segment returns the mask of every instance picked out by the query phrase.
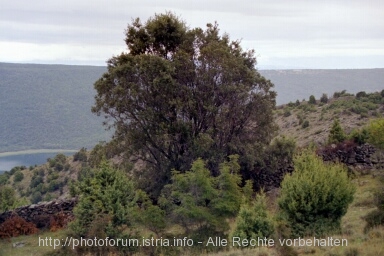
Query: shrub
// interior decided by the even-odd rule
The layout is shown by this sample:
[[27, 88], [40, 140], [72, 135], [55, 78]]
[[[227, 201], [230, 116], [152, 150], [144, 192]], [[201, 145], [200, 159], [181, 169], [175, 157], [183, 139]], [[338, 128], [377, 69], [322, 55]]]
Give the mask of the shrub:
[[285, 110], [283, 115], [285, 116], [283, 117], [287, 117], [291, 115], [291, 113], [289, 109], [287, 109]]
[[12, 209], [16, 202], [16, 195], [14, 189], [11, 189], [13, 188], [6, 186], [2, 186], [4, 187], [0, 187], [0, 212], [7, 211]]
[[372, 120], [368, 126], [367, 129], [369, 133], [369, 137], [368, 141], [375, 146], [383, 149], [384, 147], [384, 118], [380, 118], [378, 119]]
[[43, 183], [43, 178], [40, 176], [34, 176], [31, 180], [30, 184], [30, 188], [34, 188], [38, 186], [38, 185]]
[[340, 122], [336, 119], [335, 119], [332, 126], [328, 136], [328, 142], [329, 144], [343, 142], [346, 138], [345, 132], [344, 131], [340, 124]]
[[309, 98], [309, 104], [314, 104], [315, 105], [316, 104], [316, 100], [314, 96], [315, 95], [311, 95]]
[[300, 106], [300, 101], [297, 99], [295, 103], [295, 106]]
[[328, 97], [327, 94], [323, 93], [320, 99], [320, 102], [325, 103], [329, 102], [328, 101]]
[[349, 136], [348, 136], [350, 140], [352, 140], [359, 145], [365, 144], [368, 141], [369, 137], [369, 133], [367, 129], [364, 128], [359, 130], [357, 129], [353, 129]]
[[269, 237], [273, 234], [274, 228], [273, 221], [268, 215], [266, 200], [264, 192], [256, 196], [256, 200], [252, 204], [248, 204], [242, 205], [236, 221], [236, 227], [231, 237], [239, 237], [241, 240], [246, 239], [256, 239], [256, 240], [260, 237]]
[[26, 221], [22, 218], [18, 216], [12, 216], [3, 222], [0, 226], [0, 239], [15, 237], [21, 235], [28, 235], [33, 234], [38, 232], [38, 230], [34, 224]]
[[40, 191], [37, 191], [33, 193], [31, 197], [31, 201], [33, 204], [37, 204], [38, 202], [42, 201], [42, 195]]
[[323, 235], [329, 232], [339, 230], [342, 216], [346, 213], [349, 204], [352, 202], [355, 189], [349, 180], [346, 169], [341, 164], [326, 164], [313, 152], [306, 150], [294, 158], [294, 172], [290, 175], [286, 175], [281, 185], [281, 193], [278, 202], [282, 215], [287, 220], [291, 227], [292, 235], [296, 236], [313, 235]]
[[76, 153], [74, 155], [73, 161], [76, 161], [87, 162], [88, 159], [87, 154], [86, 148], [82, 147], [84, 148], [82, 148]]
[[367, 93], [365, 91], [361, 91], [356, 94], [356, 99], [360, 99], [364, 97], [367, 97]]
[[15, 171], [14, 178], [14, 182], [19, 182], [23, 180], [24, 176], [24, 175], [21, 171], [17, 171], [16, 173]]
[[305, 128], [309, 127], [309, 122], [310, 121], [306, 120], [302, 123], [302, 128], [305, 129]]

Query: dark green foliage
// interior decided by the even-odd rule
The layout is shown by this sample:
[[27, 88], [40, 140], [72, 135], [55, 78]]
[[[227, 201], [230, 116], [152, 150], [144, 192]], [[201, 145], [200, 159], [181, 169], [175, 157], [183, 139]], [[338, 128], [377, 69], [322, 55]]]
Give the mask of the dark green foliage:
[[307, 103], [315, 105], [316, 104], [316, 100], [314, 96], [315, 95], [311, 95], [309, 98], [309, 102]]
[[309, 127], [309, 121], [308, 120], [304, 120], [302, 124], [302, 128], [304, 129], [308, 127]]
[[367, 93], [365, 91], [361, 91], [357, 93], [355, 97], [357, 98], [355, 99], [360, 99], [364, 97], [367, 97]]
[[88, 158], [87, 156], [87, 152], [86, 148], [82, 147], [84, 148], [82, 148], [76, 153], [74, 155], [73, 161], [76, 161], [87, 162]]
[[29, 187], [32, 188], [34, 188], [38, 186], [38, 185], [43, 183], [43, 178], [40, 176], [33, 176], [31, 180], [30, 185]]
[[267, 237], [271, 237], [274, 231], [274, 226], [273, 221], [270, 216], [267, 210], [266, 199], [265, 195], [262, 191], [262, 193], [257, 195], [255, 201], [250, 204], [244, 204], [241, 208], [236, 220], [236, 227], [231, 237], [240, 237], [242, 241], [244, 239], [250, 240]]
[[295, 106], [300, 106], [300, 101], [297, 99], [295, 103]]
[[4, 172], [6, 173], [0, 174], [0, 186], [3, 185], [5, 185], [9, 179], [10, 175], [9, 176], [8, 172]]
[[320, 99], [320, 102], [325, 103], [329, 102], [328, 101], [328, 97], [327, 94], [323, 93]]
[[0, 186], [0, 212], [2, 212], [7, 211], [12, 209], [16, 202], [16, 194], [13, 188], [6, 186]]
[[236, 216], [240, 207], [242, 195], [240, 185], [241, 179], [238, 173], [240, 168], [237, 162], [238, 156], [231, 156], [229, 161], [220, 165], [220, 174], [216, 177], [212, 177], [209, 170], [205, 167], [205, 163], [200, 158], [193, 163], [190, 171], [183, 173], [177, 171], [173, 171], [172, 176], [172, 183], [164, 187], [162, 195], [158, 201], [166, 211], [171, 223], [177, 223], [184, 227], [187, 234], [198, 234], [202, 235], [203, 230], [219, 231], [223, 232], [228, 230], [229, 226], [225, 219]]
[[346, 96], [347, 95], [346, 90], [343, 90], [339, 92], [334, 92], [333, 97], [334, 98], [338, 98], [344, 96]]
[[291, 113], [289, 109], [287, 109], [285, 110], [283, 115], [285, 116], [283, 117], [287, 117], [291, 115]]
[[241, 47], [239, 41], [231, 41], [227, 35], [220, 36], [218, 24], [208, 24], [205, 31], [199, 28], [190, 29], [177, 17], [170, 13], [154, 15], [144, 24], [137, 19], [127, 28], [126, 42], [130, 52], [111, 58], [108, 62], [108, 71], [94, 84], [97, 92], [95, 105], [92, 110], [96, 114], [106, 116], [111, 127], [115, 128], [113, 147], [117, 152], [124, 153], [127, 158], [143, 160], [145, 167], [140, 172], [139, 186], [149, 192], [152, 198], [157, 198], [164, 185], [170, 182], [172, 169], [187, 171], [194, 160], [200, 157], [205, 160], [213, 174], [218, 173], [219, 165], [228, 155], [237, 154], [241, 156], [239, 160], [244, 171], [251, 171], [261, 148], [269, 143], [276, 129], [273, 120], [276, 93], [272, 91], [273, 84], [259, 74], [255, 68], [256, 60], [254, 50], [244, 51]]
[[292, 163], [293, 157], [296, 147], [295, 140], [288, 138], [284, 137], [279, 137], [275, 138], [269, 146], [265, 150], [263, 160], [263, 167], [267, 169], [270, 172], [274, 172], [280, 169], [284, 169], [285, 168]]
[[38, 202], [42, 201], [42, 193], [39, 191], [37, 191], [33, 193], [31, 197], [31, 201], [33, 204], [37, 204]]
[[380, 94], [382, 98], [383, 97], [384, 99], [384, 89], [383, 89]]
[[278, 202], [281, 213], [291, 226], [292, 234], [295, 237], [307, 235], [323, 235], [340, 229], [340, 222], [342, 217], [346, 212], [349, 204], [352, 202], [355, 189], [348, 178], [346, 169], [342, 165], [336, 164], [326, 164], [313, 152], [305, 150], [294, 159], [294, 172], [290, 175], [286, 175], [281, 185], [281, 193]]
[[366, 144], [364, 143], [368, 142], [370, 136], [368, 130], [365, 128], [361, 128], [363, 129], [353, 129], [351, 133], [348, 136], [349, 139], [352, 140], [359, 145]]
[[24, 176], [24, 175], [21, 171], [17, 171], [16, 173], [15, 171], [14, 178], [14, 182], [19, 182], [23, 180]]
[[339, 120], [335, 119], [332, 126], [328, 136], [328, 143], [338, 143], [343, 142], [346, 138], [345, 132], [344, 131], [340, 124]]

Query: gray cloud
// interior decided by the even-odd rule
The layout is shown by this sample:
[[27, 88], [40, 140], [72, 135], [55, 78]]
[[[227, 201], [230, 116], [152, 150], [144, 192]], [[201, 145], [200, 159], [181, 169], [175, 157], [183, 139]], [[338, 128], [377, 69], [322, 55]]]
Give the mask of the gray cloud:
[[[384, 58], [384, 1], [342, 0], [309, 1], [305, 0], [288, 1], [284, 0], [232, 1], [227, 0], [217, 1], [174, 1], [170, 0], [158, 1], [128, 1], [118, 0], [106, 1], [98, 0], [90, 1], [86, 0], [46, 1], [39, 0], [31, 1], [21, 1], [10, 1], [1, 4], [0, 17], [0, 44], [7, 53], [0, 53], [0, 61], [14, 61], [10, 52], [16, 49], [12, 45], [17, 43], [26, 48], [25, 61], [36, 60], [45, 61], [26, 49], [33, 46], [36, 52], [43, 51], [42, 47], [48, 47], [52, 59], [67, 63], [71, 50], [77, 54], [72, 61], [88, 58], [92, 59], [92, 63], [98, 59], [104, 63], [105, 57], [120, 53], [125, 47], [123, 40], [125, 28], [132, 18], [139, 17], [144, 21], [155, 13], [160, 13], [167, 10], [174, 12], [187, 22], [190, 27], [204, 27], [207, 22], [218, 21], [222, 32], [228, 32], [233, 40], [242, 38], [245, 48], [255, 48], [261, 57], [260, 61], [281, 63], [282, 59], [297, 55], [305, 58], [331, 56], [346, 57], [346, 60], [352, 56], [359, 56], [362, 52], [368, 56], [377, 56], [371, 60], [383, 66], [380, 57]], [[15, 61], [23, 61], [20, 56]], [[69, 52], [66, 56], [63, 52]]]

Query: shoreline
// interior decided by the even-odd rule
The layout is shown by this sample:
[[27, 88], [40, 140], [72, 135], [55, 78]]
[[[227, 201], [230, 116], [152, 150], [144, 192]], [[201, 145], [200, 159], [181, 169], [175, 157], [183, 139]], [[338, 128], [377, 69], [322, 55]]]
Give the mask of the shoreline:
[[49, 153], [54, 153], [56, 152], [61, 153], [61, 152], [65, 153], [78, 152], [78, 150], [64, 149], [33, 149], [29, 150], [25, 150], [8, 152], [2, 152], [0, 153], [0, 157], [3, 157], [17, 155], [30, 154]]

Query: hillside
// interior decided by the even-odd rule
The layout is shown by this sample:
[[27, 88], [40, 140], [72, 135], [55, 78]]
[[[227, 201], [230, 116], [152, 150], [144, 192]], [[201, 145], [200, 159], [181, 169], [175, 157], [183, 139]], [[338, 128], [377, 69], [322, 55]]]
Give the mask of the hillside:
[[105, 71], [105, 67], [70, 66], [56, 65], [11, 64], [0, 63], [0, 148], [0, 152], [15, 151], [30, 149], [78, 149], [82, 147], [92, 147], [102, 140], [108, 140], [109, 137], [102, 126], [102, 119], [91, 113], [94, 93], [93, 84]]
[[351, 133], [353, 129], [359, 129], [368, 123], [370, 119], [383, 116], [384, 112], [384, 101], [379, 92], [370, 94], [366, 97], [357, 97], [346, 92], [339, 92], [339, 98], [331, 98], [326, 102], [322, 102], [318, 99], [316, 104], [311, 104], [307, 101], [300, 101], [279, 106], [275, 112], [276, 122], [279, 127], [279, 134], [295, 139], [298, 146], [305, 146], [312, 142], [318, 145], [325, 145], [327, 142], [329, 131], [334, 120], [338, 119], [347, 134]]
[[[344, 92], [336, 92], [333, 98], [329, 98], [327, 102], [318, 100], [311, 103], [304, 101], [282, 105], [277, 108], [275, 115], [276, 121], [280, 128], [279, 134], [295, 139], [299, 146], [304, 146], [312, 142], [319, 144], [325, 144], [333, 121], [337, 118], [348, 135], [354, 129], [360, 129], [372, 119], [383, 116], [384, 110], [384, 92], [378, 92], [369, 94], [361, 93], [357, 96]], [[382, 170], [371, 169], [360, 172], [356, 168], [352, 182], [356, 187], [356, 194], [346, 214], [341, 221], [341, 233], [332, 234], [332, 238], [347, 239], [348, 247], [326, 246], [293, 246], [292, 250], [298, 253], [293, 255], [373, 255], [382, 255], [382, 239], [384, 235], [384, 230], [381, 226], [365, 231], [366, 222], [362, 220], [376, 209], [376, 201], [375, 192], [382, 188], [381, 178], [383, 174]], [[71, 180], [76, 180], [89, 175], [91, 159], [89, 154], [82, 150], [73, 157], [66, 157], [62, 155], [58, 155], [43, 165], [27, 168], [14, 168], [7, 176], [6, 181], [4, 175], [0, 175], [0, 183], [5, 183], [17, 191], [17, 195], [26, 197], [35, 204], [42, 200], [48, 201], [57, 198], [69, 198]], [[13, 255], [33, 251], [34, 255], [41, 255], [45, 253], [56, 253], [48, 247], [39, 247], [37, 243], [37, 235], [31, 235], [12, 238], [12, 243], [20, 242], [26, 245], [22, 248], [13, 249], [7, 241], [0, 241], [0, 254]], [[230, 248], [213, 254], [206, 252], [202, 255], [287, 255], [285, 250], [277, 246], [243, 250], [235, 248]], [[268, 192], [268, 209], [270, 214], [275, 214], [277, 208], [276, 198], [279, 194], [279, 188]], [[46, 236], [64, 239], [69, 235], [65, 229], [57, 232], [39, 231], [38, 236]], [[231, 226], [235, 225], [234, 220], [231, 220]], [[308, 120], [308, 126], [304, 125]]]

